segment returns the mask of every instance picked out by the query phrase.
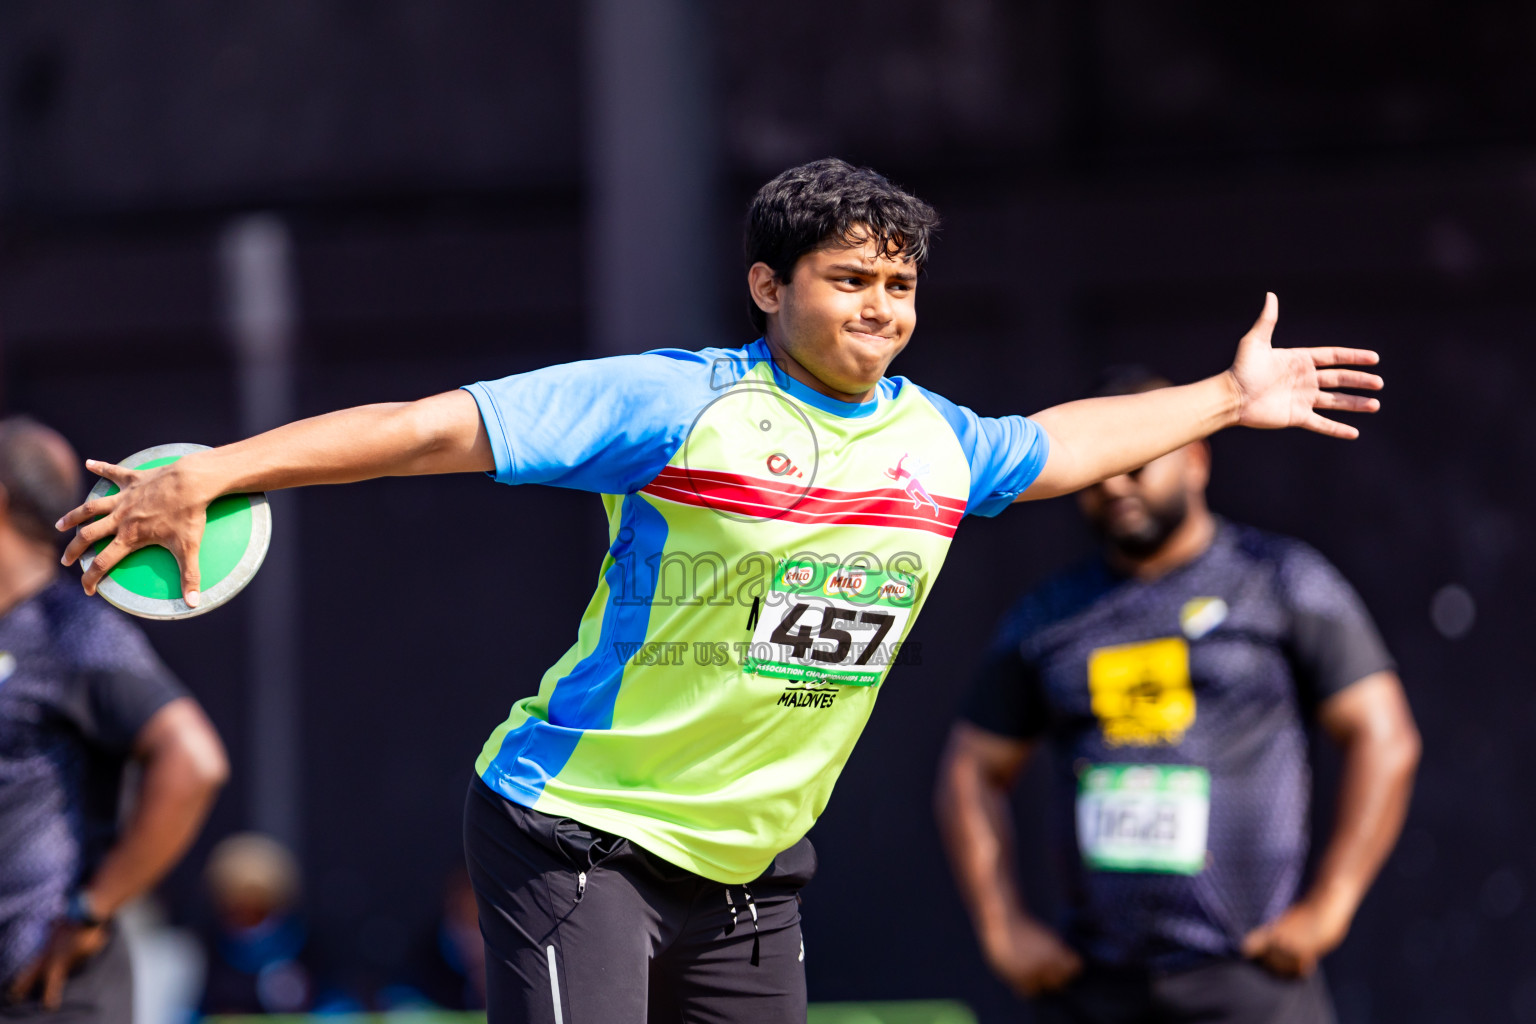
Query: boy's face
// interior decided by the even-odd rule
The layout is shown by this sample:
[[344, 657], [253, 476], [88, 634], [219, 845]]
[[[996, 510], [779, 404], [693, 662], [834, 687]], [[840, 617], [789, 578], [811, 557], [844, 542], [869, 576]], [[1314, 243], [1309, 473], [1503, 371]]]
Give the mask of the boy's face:
[[769, 315], [768, 338], [815, 378], [839, 395], [861, 396], [873, 388], [908, 341], [915, 326], [916, 265], [907, 260], [895, 260], [882, 253], [873, 240], [862, 245], [814, 250], [799, 259], [788, 283], [777, 280], [766, 264], [756, 263], [749, 272], [749, 285], [756, 303]]

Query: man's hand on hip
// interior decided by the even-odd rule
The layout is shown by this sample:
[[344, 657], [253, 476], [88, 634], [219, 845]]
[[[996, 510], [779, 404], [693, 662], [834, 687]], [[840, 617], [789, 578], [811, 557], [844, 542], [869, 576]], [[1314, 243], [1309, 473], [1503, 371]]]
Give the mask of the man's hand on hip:
[[1350, 922], [1348, 915], [1313, 900], [1304, 899], [1293, 905], [1274, 920], [1253, 930], [1245, 937], [1242, 948], [1244, 956], [1257, 961], [1276, 974], [1287, 977], [1307, 977], [1314, 971], [1319, 960], [1338, 946], [1347, 934]]
[[1055, 932], [1033, 920], [1013, 920], [997, 934], [986, 939], [984, 944], [989, 966], [1001, 979], [1022, 996], [1030, 998], [1062, 989], [1083, 970], [1083, 960]]
[[87, 925], [66, 919], [54, 921], [49, 938], [40, 954], [19, 972], [8, 993], [12, 1001], [26, 1000], [41, 986], [41, 1002], [44, 1008], [51, 1011], [60, 1008], [65, 983], [70, 973], [105, 947], [109, 936], [105, 925]]

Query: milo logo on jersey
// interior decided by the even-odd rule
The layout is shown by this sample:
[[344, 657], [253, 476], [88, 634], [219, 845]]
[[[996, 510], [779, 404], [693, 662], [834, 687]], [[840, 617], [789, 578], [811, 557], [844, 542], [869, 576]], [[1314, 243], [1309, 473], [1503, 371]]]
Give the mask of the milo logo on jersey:
[[814, 564], [804, 563], [788, 563], [780, 567], [773, 589], [782, 592], [795, 592], [797, 588], [803, 588], [809, 585], [816, 575], [816, 568]]
[[918, 588], [915, 578], [898, 573], [802, 560], [785, 560], [776, 569], [743, 664], [747, 672], [787, 680], [790, 684], [777, 703], [789, 707], [831, 707], [840, 686], [871, 686], [877, 684], [899, 654], [899, 644], [916, 603]]
[[823, 596], [830, 598], [842, 598], [881, 601], [894, 606], [910, 606], [915, 595], [915, 587], [907, 581], [890, 578], [884, 574], [873, 574], [883, 578], [874, 580], [868, 571], [839, 569], [828, 574], [821, 587]]
[[770, 591], [786, 596], [770, 603], [787, 603], [788, 597], [799, 598], [817, 589], [827, 598], [844, 598], [867, 603], [878, 601], [910, 607], [916, 593], [915, 584], [898, 576], [865, 568], [829, 567], [812, 562], [784, 562], [779, 567]]

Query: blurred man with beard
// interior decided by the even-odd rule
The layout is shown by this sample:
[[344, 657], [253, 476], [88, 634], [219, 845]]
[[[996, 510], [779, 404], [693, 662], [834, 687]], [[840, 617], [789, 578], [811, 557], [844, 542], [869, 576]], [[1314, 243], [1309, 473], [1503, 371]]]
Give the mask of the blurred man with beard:
[[[1302, 543], [1224, 521], [1206, 508], [1209, 447], [1197, 442], [1080, 492], [1080, 507], [1103, 541], [1103, 553], [1028, 593], [1006, 616], [946, 750], [936, 792], [936, 809], [958, 883], [991, 969], [1022, 996], [1038, 999], [1041, 1019], [1089, 1024], [1142, 1021], [1321, 1022], [1334, 1017], [1317, 962], [1341, 942], [1364, 894], [1400, 832], [1419, 754], [1418, 734], [1390, 657], [1355, 592], [1326, 560]], [[1015, 881], [1008, 793], [1040, 741], [1049, 739], [1060, 791], [1054, 799], [1068, 914], [1060, 931], [1029, 914]], [[1344, 752], [1336, 822], [1309, 886], [1301, 887], [1308, 851], [1310, 775], [1307, 727], [1315, 721]], [[1108, 374], [1098, 395], [1136, 393], [1168, 386], [1165, 380], [1137, 367]]]

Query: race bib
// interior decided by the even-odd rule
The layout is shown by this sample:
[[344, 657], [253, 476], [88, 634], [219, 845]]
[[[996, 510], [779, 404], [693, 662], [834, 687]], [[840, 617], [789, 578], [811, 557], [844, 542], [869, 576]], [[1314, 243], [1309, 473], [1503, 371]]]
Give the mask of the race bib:
[[780, 562], [764, 599], [744, 666], [748, 672], [789, 680], [867, 686], [877, 683], [897, 653], [897, 641], [904, 634], [917, 598], [917, 581], [902, 575], [808, 561]]
[[1170, 873], [1192, 875], [1200, 873], [1205, 866], [1210, 800], [1210, 776], [1204, 768], [1172, 765], [1094, 765], [1080, 776], [1076, 818], [1079, 844], [1086, 865], [1092, 870]]

